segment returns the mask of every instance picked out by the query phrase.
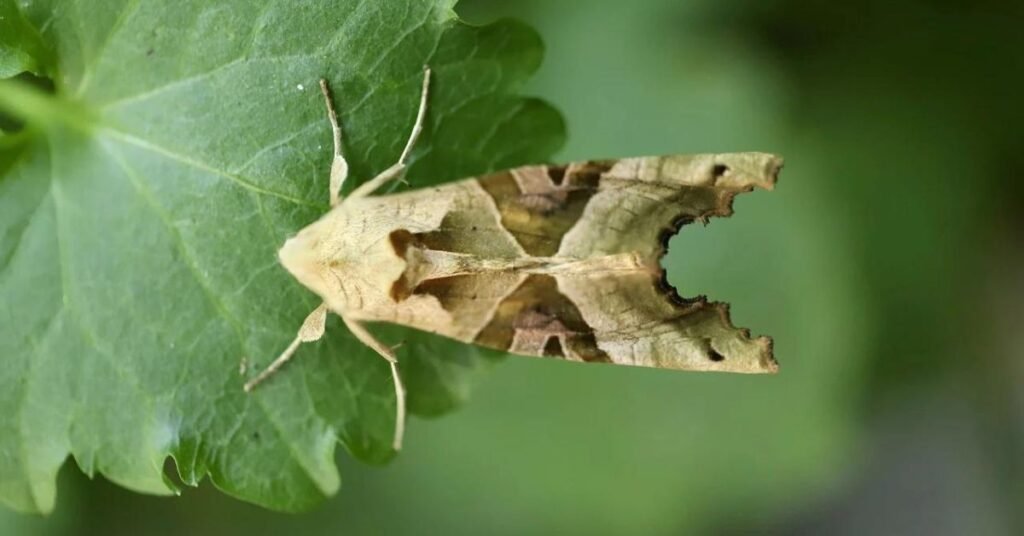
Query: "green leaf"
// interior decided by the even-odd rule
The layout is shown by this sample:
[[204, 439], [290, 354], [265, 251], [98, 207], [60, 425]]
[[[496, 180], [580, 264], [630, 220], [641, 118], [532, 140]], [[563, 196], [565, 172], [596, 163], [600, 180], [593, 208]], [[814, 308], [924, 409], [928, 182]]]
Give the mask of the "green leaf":
[[50, 66], [51, 56], [45, 46], [39, 34], [25, 18], [15, 0], [0, 0], [0, 79], [12, 77], [23, 72], [29, 72], [39, 75], [47, 74]]
[[[478, 28], [459, 23], [448, 0], [253, 2], [22, 1], [23, 12], [55, 54], [55, 97], [11, 81], [0, 81], [0, 110], [26, 121], [22, 133], [0, 138], [0, 351], [0, 500], [21, 511], [50, 511], [55, 503], [55, 474], [69, 453], [87, 475], [100, 474], [129, 489], [161, 495], [177, 491], [163, 464], [171, 455], [182, 483], [195, 486], [206, 474], [224, 492], [277, 510], [309, 508], [340, 485], [333, 454], [338, 440], [357, 458], [378, 464], [389, 459], [395, 402], [387, 365], [332, 320], [326, 340], [303, 347], [292, 364], [250, 396], [243, 393], [242, 361], [250, 374], [270, 361], [289, 341], [316, 301], [277, 264], [276, 249], [287, 237], [326, 211], [331, 138], [317, 82], [323, 76], [331, 82], [344, 129], [351, 187], [396, 161], [414, 118], [423, 64], [434, 70], [427, 126], [407, 176], [414, 187], [548, 158], [564, 141], [562, 118], [548, 104], [512, 95], [539, 64], [543, 48], [533, 30], [511, 21]], [[413, 412], [433, 415], [447, 410], [465, 397], [470, 377], [495, 359], [468, 347], [416, 333], [388, 331], [387, 342], [406, 342], [399, 351]]]

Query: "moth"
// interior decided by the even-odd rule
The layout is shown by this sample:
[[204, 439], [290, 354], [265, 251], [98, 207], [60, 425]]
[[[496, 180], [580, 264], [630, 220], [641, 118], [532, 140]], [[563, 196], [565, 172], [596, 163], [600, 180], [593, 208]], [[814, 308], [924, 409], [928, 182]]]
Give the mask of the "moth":
[[279, 369], [303, 342], [314, 342], [324, 335], [327, 312], [338, 314], [351, 333], [390, 363], [397, 403], [393, 448], [401, 448], [405, 415], [405, 394], [393, 349], [376, 339], [363, 324], [370, 322], [391, 322], [511, 353], [593, 363], [606, 363], [686, 370], [769, 373], [778, 371], [770, 337], [755, 337], [731, 324], [727, 304], [682, 298], [668, 282], [660, 262], [670, 238], [685, 224], [731, 214], [733, 197], [756, 187], [772, 189], [782, 166], [780, 157], [762, 153], [713, 154], [592, 160], [561, 165], [526, 166], [440, 186], [372, 196], [377, 189], [401, 177], [422, 128], [429, 94], [430, 70], [426, 68], [414, 127], [397, 162], [341, 199], [340, 192], [349, 170], [342, 152], [342, 132], [326, 81], [320, 81], [335, 145], [329, 183], [330, 211], [286, 241], [279, 253], [280, 262], [300, 282], [324, 301], [302, 323], [295, 339], [268, 368], [244, 385], [247, 392]]

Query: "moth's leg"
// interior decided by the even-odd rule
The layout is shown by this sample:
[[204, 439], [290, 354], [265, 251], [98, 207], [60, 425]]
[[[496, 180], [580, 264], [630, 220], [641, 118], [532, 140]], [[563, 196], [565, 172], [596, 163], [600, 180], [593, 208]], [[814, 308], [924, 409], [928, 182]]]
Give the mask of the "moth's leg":
[[388, 182], [401, 176], [406, 166], [409, 155], [423, 129], [428, 97], [431, 72], [430, 68], [425, 66], [419, 106], [415, 123], [405, 146], [400, 156], [399, 161], [372, 179], [359, 186], [351, 193], [351, 197], [363, 197], [369, 195]]
[[350, 193], [349, 197], [358, 199], [369, 195], [388, 182], [400, 176], [406, 166], [402, 163], [396, 163], [372, 179], [362, 184]]
[[348, 165], [342, 153], [342, 130], [338, 121], [331, 94], [325, 79], [320, 79], [320, 87], [326, 103], [327, 113], [332, 129], [334, 153], [331, 169], [329, 188], [331, 207], [335, 206], [341, 202], [340, 192], [348, 173]]
[[299, 329], [296, 337], [282, 353], [264, 370], [257, 376], [244, 385], [244, 391], [249, 392], [259, 384], [271, 376], [292, 357], [301, 343], [318, 341], [324, 334], [327, 312], [327, 304], [322, 304], [308, 315]]
[[396, 418], [393, 442], [394, 450], [400, 450], [403, 442], [405, 418], [405, 391], [397, 367], [398, 361], [392, 349], [379, 341], [359, 322], [342, 316], [343, 321], [350, 331], [362, 342], [378, 353], [382, 357], [389, 362], [396, 396]]

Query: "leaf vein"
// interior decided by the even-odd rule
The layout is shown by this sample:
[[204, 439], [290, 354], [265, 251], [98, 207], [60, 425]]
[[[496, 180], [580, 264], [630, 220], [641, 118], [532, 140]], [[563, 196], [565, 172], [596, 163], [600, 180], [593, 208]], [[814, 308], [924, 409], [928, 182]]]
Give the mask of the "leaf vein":
[[124, 142], [159, 154], [192, 167], [232, 181], [247, 190], [287, 201], [291, 203], [314, 208], [325, 208], [321, 205], [309, 202], [303, 199], [264, 188], [240, 176], [215, 168], [211, 165], [185, 156], [125, 132], [108, 127], [103, 131], [110, 136]]
[[104, 37], [104, 39], [93, 52], [93, 61], [87, 65], [83, 63], [83, 75], [79, 82], [79, 86], [75, 93], [76, 97], [82, 97], [90, 84], [96, 70], [102, 60], [102, 55], [105, 50], [114, 36], [120, 29], [126, 20], [137, 11], [141, 4], [141, 0], [131, 0], [130, 4], [122, 8], [121, 12], [110, 29]]
[[144, 179], [125, 161], [120, 153], [106, 143], [101, 143], [104, 149], [124, 172], [125, 176], [142, 199], [153, 211], [165, 227], [181, 257], [184, 265], [188, 270], [213, 307], [228, 324], [232, 326], [238, 338], [240, 347], [244, 354], [245, 348], [244, 338], [242, 334], [242, 323], [231, 315], [227, 307], [210, 286], [209, 282], [202, 276], [196, 259], [192, 251], [188, 248], [177, 227], [159, 205], [152, 193], [144, 183]]

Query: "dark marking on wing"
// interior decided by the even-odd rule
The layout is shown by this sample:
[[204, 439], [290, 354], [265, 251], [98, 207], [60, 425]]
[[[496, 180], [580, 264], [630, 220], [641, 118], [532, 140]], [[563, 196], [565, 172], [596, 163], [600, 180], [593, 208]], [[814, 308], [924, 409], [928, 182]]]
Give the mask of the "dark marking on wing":
[[692, 217], [684, 215], [675, 218], [670, 225], [661, 229], [658, 235], [658, 241], [661, 249], [659, 254], [657, 255], [659, 258], [667, 252], [669, 243], [672, 237], [679, 233], [682, 227], [693, 222], [693, 218]]
[[[406, 259], [410, 248], [417, 244], [417, 236], [405, 229], [399, 229], [390, 233], [389, 238], [392, 247], [399, 258]], [[392, 284], [389, 294], [392, 300], [399, 302], [408, 298], [412, 293], [411, 283], [407, 279], [405, 273]]]
[[492, 174], [478, 179], [479, 183], [495, 202], [500, 213], [502, 226], [511, 233], [528, 254], [535, 256], [554, 256], [557, 252], [563, 236], [578, 222], [590, 198], [597, 192], [602, 173], [610, 169], [613, 161], [592, 161], [557, 167], [547, 166], [542, 175], [530, 174], [530, 189], [525, 192], [514, 176], [515, 170]]
[[461, 252], [452, 229], [458, 227], [452, 223], [452, 214], [448, 213], [443, 217], [440, 225], [437, 230], [424, 233], [419, 233], [415, 235], [418, 247], [440, 251]]
[[[696, 301], [700, 301], [704, 296], [699, 297], [694, 300], [689, 300], [682, 297], [674, 286], [667, 280], [667, 271], [661, 267], [656, 284], [660, 292], [674, 305], [684, 307], [691, 305]], [[660, 259], [667, 251], [671, 238], [677, 234], [682, 227], [693, 222], [693, 217], [683, 215], [675, 218], [670, 225], [661, 229], [658, 235], [658, 239], [660, 250], [656, 255]]]
[[466, 283], [469, 283], [471, 278], [480, 276], [466, 275], [460, 275], [441, 278], [424, 280], [416, 286], [413, 290], [412, 294], [426, 294], [431, 295], [438, 299], [442, 308], [448, 311], [452, 311], [455, 304], [468, 300], [476, 299], [475, 295], [467, 295], [463, 290], [467, 287]]
[[[476, 337], [474, 343], [502, 350], [510, 350], [516, 337], [535, 339], [542, 343], [543, 355], [566, 357], [566, 353], [585, 361], [610, 361], [606, 353], [598, 348], [593, 331], [583, 318], [578, 308], [558, 290], [555, 277], [535, 274], [530, 276], [511, 294], [500, 303], [492, 319]], [[558, 344], [559, 353], [555, 353], [554, 344]]]
[[410, 246], [415, 244], [417, 240], [416, 235], [405, 229], [397, 229], [389, 234], [389, 240], [393, 249], [397, 255], [401, 258], [405, 257]]
[[[446, 251], [460, 253], [460, 245], [455, 234], [451, 232], [450, 213], [444, 217], [438, 230], [422, 233], [413, 233], [405, 229], [398, 229], [390, 233], [389, 239], [396, 255], [405, 260], [411, 265], [417, 262], [417, 254], [424, 250]], [[452, 283], [458, 276], [443, 277], [422, 281], [417, 283], [409, 280], [410, 274], [406, 272], [393, 283], [389, 293], [390, 297], [397, 302], [402, 301], [414, 294], [431, 294], [437, 296], [443, 307], [446, 303], [445, 298], [449, 288], [457, 286]]]
[[559, 357], [564, 358], [565, 354], [562, 348], [559, 337], [554, 336], [550, 336], [544, 346], [543, 355], [547, 357]]
[[554, 185], [561, 186], [564, 182], [568, 165], [552, 165], [547, 167], [547, 174]]

